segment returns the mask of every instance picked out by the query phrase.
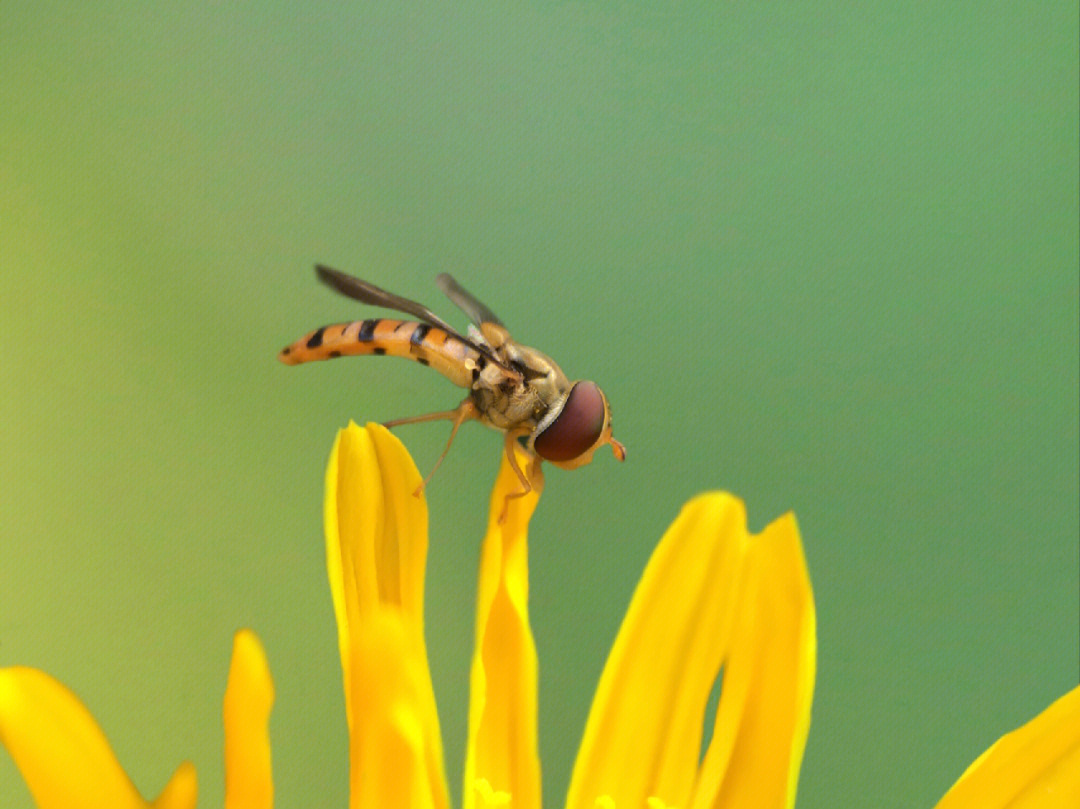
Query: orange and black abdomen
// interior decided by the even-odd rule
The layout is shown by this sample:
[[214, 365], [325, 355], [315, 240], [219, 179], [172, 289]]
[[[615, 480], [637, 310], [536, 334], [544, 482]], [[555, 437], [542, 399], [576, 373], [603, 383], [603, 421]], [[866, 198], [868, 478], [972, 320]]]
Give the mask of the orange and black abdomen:
[[278, 355], [282, 362], [290, 365], [351, 355], [390, 355], [408, 358], [433, 368], [461, 387], [469, 389], [484, 363], [476, 349], [440, 328], [417, 322], [377, 318], [325, 326], [306, 335], [285, 348]]

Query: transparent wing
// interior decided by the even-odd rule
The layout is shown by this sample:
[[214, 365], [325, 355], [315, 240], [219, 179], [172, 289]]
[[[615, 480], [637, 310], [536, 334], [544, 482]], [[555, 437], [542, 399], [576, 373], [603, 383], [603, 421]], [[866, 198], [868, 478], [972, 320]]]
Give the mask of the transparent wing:
[[361, 302], [390, 309], [410, 315], [428, 324], [439, 328], [477, 350], [489, 360], [520, 380], [520, 373], [498, 358], [487, 344], [463, 335], [427, 308], [417, 302], [389, 292], [371, 283], [323, 265], [316, 265], [316, 272], [318, 279], [341, 294]]
[[415, 301], [391, 293], [369, 282], [359, 279], [323, 265], [316, 265], [316, 272], [318, 279], [341, 294], [364, 303], [391, 309], [413, 316], [424, 322], [442, 329], [464, 341], [469, 342], [451, 326], [436, 315], [431, 310]]
[[445, 294], [478, 326], [484, 323], [492, 323], [496, 325], [504, 326], [492, 310], [465, 289], [450, 275], [444, 272], [436, 277], [436, 283]]

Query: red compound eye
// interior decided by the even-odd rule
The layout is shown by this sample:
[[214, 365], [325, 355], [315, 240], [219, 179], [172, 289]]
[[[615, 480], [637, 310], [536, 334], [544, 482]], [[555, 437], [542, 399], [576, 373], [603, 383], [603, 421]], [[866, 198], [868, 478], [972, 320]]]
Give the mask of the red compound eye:
[[565, 462], [576, 458], [594, 446], [600, 437], [604, 427], [606, 409], [604, 397], [597, 385], [589, 381], [580, 381], [573, 386], [562, 409], [551, 424], [536, 436], [533, 446], [537, 454], [543, 459], [554, 462]]

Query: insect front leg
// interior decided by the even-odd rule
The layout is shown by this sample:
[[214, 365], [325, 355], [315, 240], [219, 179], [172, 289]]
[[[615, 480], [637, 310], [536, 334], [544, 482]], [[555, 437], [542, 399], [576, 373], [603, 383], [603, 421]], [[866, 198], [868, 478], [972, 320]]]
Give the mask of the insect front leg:
[[523, 488], [519, 491], [510, 493], [505, 496], [498, 522], [504, 524], [507, 514], [510, 500], [523, 497], [534, 489], [532, 482], [539, 472], [540, 460], [538, 456], [532, 456], [524, 472], [517, 463], [515, 448], [515, 444], [519, 436], [528, 434], [528, 430], [508, 430], [505, 435], [504, 442], [504, 450], [510, 466], [521, 483]]
[[413, 493], [415, 497], [419, 497], [447, 454], [459, 428], [465, 420], [478, 418], [479, 412], [471, 398], [466, 398], [458, 407], [450, 411], [443, 411], [419, 416], [393, 420], [384, 423], [385, 427], [390, 428], [398, 425], [439, 420], [451, 420], [453, 424], [452, 430], [446, 445], [431, 471]]

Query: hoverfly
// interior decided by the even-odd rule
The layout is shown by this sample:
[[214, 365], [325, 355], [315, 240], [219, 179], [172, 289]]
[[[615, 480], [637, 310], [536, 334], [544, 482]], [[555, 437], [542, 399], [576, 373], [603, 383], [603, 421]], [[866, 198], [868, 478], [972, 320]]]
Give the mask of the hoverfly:
[[[411, 315], [416, 321], [376, 318], [329, 325], [312, 331], [280, 351], [279, 360], [290, 365], [351, 355], [390, 355], [408, 358], [437, 370], [455, 384], [470, 391], [456, 409], [384, 422], [388, 426], [447, 419], [453, 424], [449, 440], [431, 472], [414, 494], [420, 493], [446, 455], [462, 422], [472, 419], [504, 432], [504, 452], [523, 488], [506, 499], [527, 495], [543, 460], [569, 470], [589, 463], [596, 448], [609, 443], [617, 460], [625, 460], [625, 447], [612, 436], [610, 406], [601, 389], [592, 381], [570, 381], [554, 361], [536, 349], [515, 342], [493, 312], [444, 272], [435, 279], [440, 289], [473, 321], [464, 336], [421, 304], [386, 291], [370, 283], [321, 265], [315, 266], [318, 279], [346, 297]], [[525, 471], [519, 468], [512, 446], [517, 440], [531, 456]]]

